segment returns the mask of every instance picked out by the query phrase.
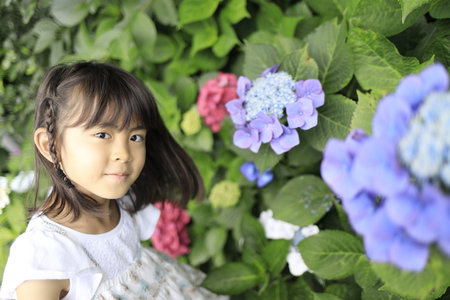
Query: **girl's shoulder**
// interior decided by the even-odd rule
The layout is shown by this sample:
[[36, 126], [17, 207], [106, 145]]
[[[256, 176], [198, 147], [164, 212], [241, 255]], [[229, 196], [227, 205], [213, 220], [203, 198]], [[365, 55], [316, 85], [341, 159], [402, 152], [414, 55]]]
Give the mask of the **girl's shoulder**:
[[24, 267], [40, 270], [48, 269], [57, 271], [64, 270], [67, 272], [73, 272], [81, 268], [85, 268], [90, 265], [89, 259], [83, 252], [82, 247], [56, 226], [47, 221], [44, 216], [39, 216], [33, 218], [29, 223], [26, 231], [17, 237], [10, 247], [10, 252], [8, 262], [13, 262]]
[[45, 218], [39, 217], [34, 217], [30, 222], [25, 232], [18, 236], [12, 244], [4, 271], [2, 284], [0, 293], [0, 297], [12, 297], [17, 287], [27, 280], [64, 279], [74, 278], [78, 274], [92, 273], [93, 278], [97, 276], [97, 272], [87, 256], [83, 251], [82, 247], [61, 232], [47, 228]]
[[[133, 214], [132, 218], [135, 223], [136, 228], [138, 232], [139, 237], [141, 241], [149, 239], [152, 235], [156, 227], [156, 225], [160, 216], [160, 210], [151, 204], [148, 204], [147, 206]], [[128, 210], [132, 205], [132, 201], [129, 196], [125, 196], [119, 200], [119, 204], [123, 210]]]

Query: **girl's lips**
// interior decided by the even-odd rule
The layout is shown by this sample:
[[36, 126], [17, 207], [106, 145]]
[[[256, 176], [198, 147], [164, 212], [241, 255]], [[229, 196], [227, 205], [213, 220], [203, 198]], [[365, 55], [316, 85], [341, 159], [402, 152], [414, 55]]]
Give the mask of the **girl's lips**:
[[129, 175], [130, 174], [122, 173], [110, 173], [112, 174], [107, 174], [105, 175], [116, 180], [122, 181], [126, 179]]

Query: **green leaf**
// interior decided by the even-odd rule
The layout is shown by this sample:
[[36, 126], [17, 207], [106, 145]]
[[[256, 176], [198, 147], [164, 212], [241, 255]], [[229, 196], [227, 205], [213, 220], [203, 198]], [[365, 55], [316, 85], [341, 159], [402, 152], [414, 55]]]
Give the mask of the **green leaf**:
[[152, 62], [157, 63], [162, 63], [167, 61], [175, 56], [177, 46], [175, 41], [170, 37], [166, 35], [158, 33], [154, 47], [153, 56], [150, 58]]
[[174, 88], [174, 92], [178, 99], [178, 103], [182, 111], [188, 110], [195, 102], [197, 94], [197, 86], [195, 82], [191, 77], [187, 76], [180, 76], [175, 82], [173, 88]]
[[308, 144], [304, 144], [299, 147], [295, 147], [287, 153], [288, 161], [288, 165], [296, 167], [303, 167], [308, 166], [314, 164], [318, 162], [322, 159], [322, 153], [313, 148]]
[[268, 271], [272, 274], [272, 277], [275, 277], [280, 274], [286, 264], [286, 258], [289, 251], [290, 244], [290, 240], [279, 239], [270, 241], [269, 241], [267, 245], [263, 248], [262, 252], [262, 256], [268, 267]]
[[257, 219], [256, 219], [248, 213], [243, 215], [242, 220], [241, 227], [242, 235], [244, 238], [244, 247], [247, 247], [255, 252], [261, 252], [267, 242], [264, 229]]
[[90, 36], [90, 34], [86, 27], [85, 22], [81, 22], [76, 35], [75, 38], [74, 48], [76, 53], [88, 53], [92, 50], [94, 43], [94, 42]]
[[206, 19], [212, 16], [216, 10], [220, 1], [221, 0], [185, 0], [180, 3], [178, 14], [179, 20], [181, 25], [183, 25]]
[[224, 246], [225, 243], [227, 238], [227, 231], [225, 228], [221, 227], [214, 227], [216, 228], [211, 228], [206, 234], [205, 240], [206, 248], [211, 256], [212, 256], [220, 252]]
[[283, 17], [283, 13], [280, 7], [276, 4], [264, 1], [261, 1], [260, 6], [260, 10], [256, 17], [257, 28], [260, 30], [264, 30], [266, 31], [275, 33]]
[[80, 0], [59, 0], [57, 1], [52, 1], [51, 4], [50, 13], [60, 22], [64, 25], [69, 27], [73, 27], [79, 23], [84, 19], [85, 19], [89, 12], [89, 7], [86, 1]]
[[437, 19], [441, 19], [450, 18], [450, 8], [449, 1], [447, 0], [439, 0], [432, 2], [429, 13], [433, 17]]
[[224, 265], [210, 271], [205, 279], [202, 283], [202, 286], [213, 292], [220, 294], [232, 295], [241, 293], [248, 289], [252, 288], [258, 284], [259, 280], [259, 276], [253, 268], [243, 263], [227, 263]]
[[384, 291], [379, 290], [372, 288], [368, 289], [364, 289], [362, 292], [362, 299], [367, 300], [401, 300], [402, 298], [397, 297], [397, 296]]
[[345, 139], [345, 138], [351, 130], [351, 122], [353, 114], [356, 108], [355, 102], [350, 99], [346, 98], [341, 95], [333, 95], [329, 96], [326, 96], [324, 106], [318, 108], [319, 115], [318, 118], [318, 125], [315, 127], [306, 131], [301, 131], [300, 138], [304, 137], [310, 145], [318, 151], [322, 151], [329, 139], [333, 137], [341, 139]]
[[303, 80], [314, 78], [316, 79], [318, 78], [319, 70], [318, 66], [314, 59], [308, 55], [307, 47], [303, 47], [288, 55], [282, 60], [279, 69], [280, 71], [284, 71], [288, 73], [292, 76], [294, 81]]
[[352, 118], [351, 124], [351, 128], [354, 129], [359, 128], [363, 129], [365, 133], [370, 135], [372, 131], [371, 128], [371, 122], [376, 110], [378, 99], [369, 94], [365, 94], [357, 90], [358, 100], [356, 108]]
[[301, 241], [298, 246], [300, 252], [307, 266], [315, 273], [324, 279], [337, 279], [344, 278], [350, 275], [354, 272], [355, 266], [363, 254], [363, 249], [361, 241], [353, 235], [345, 232], [334, 230], [322, 230], [319, 234], [311, 236]]
[[343, 10], [338, 8], [344, 3], [341, 4], [340, 2], [344, 2], [346, 1], [332, 0], [334, 1], [326, 0], [306, 0], [306, 2], [310, 8], [319, 14], [319, 15], [329, 17], [334, 17], [341, 16]]
[[293, 38], [280, 35], [273, 35], [275, 36], [266, 37], [265, 41], [263, 36], [262, 35], [263, 40], [262, 43], [266, 44], [270, 44], [274, 46], [278, 52], [278, 56], [279, 58], [283, 58], [304, 47], [305, 45], [304, 41], [296, 38]]
[[303, 18], [299, 17], [287, 16], [282, 18], [278, 25], [277, 32], [282, 35], [288, 37], [294, 37], [295, 32], [299, 21]]
[[37, 34], [38, 38], [34, 46], [34, 52], [39, 53], [47, 48], [54, 42], [58, 28], [59, 28], [57, 24], [52, 20], [48, 18], [43, 18], [36, 23], [32, 29], [33, 33]]
[[221, 35], [218, 39], [214, 45], [212, 49], [214, 54], [219, 57], [223, 57], [227, 55], [239, 41], [233, 36], [223, 35]]
[[430, 0], [399, 0], [400, 4], [401, 4], [402, 14], [402, 22], [404, 23], [406, 19], [406, 18], [411, 12], [420, 7], [432, 1]]
[[192, 266], [197, 266], [201, 264], [206, 262], [211, 257], [208, 250], [207, 251], [205, 240], [204, 238], [198, 237], [199, 238], [195, 239], [191, 247], [189, 254], [189, 261]]
[[218, 38], [218, 32], [217, 25], [214, 19], [210, 17], [210, 19], [202, 21], [196, 26], [193, 32], [193, 42], [190, 54], [191, 57], [195, 55], [199, 51], [205, 49], [214, 45]]
[[276, 201], [272, 201], [267, 205], [272, 209], [275, 218], [300, 226], [305, 226], [316, 223], [329, 210], [332, 205], [332, 200], [333, 194], [328, 187], [319, 177], [312, 175], [302, 175], [292, 179], [282, 187], [278, 194], [275, 196]]
[[338, 91], [348, 84], [353, 75], [353, 60], [351, 52], [345, 42], [347, 31], [345, 23], [337, 24], [336, 20], [327, 22], [318, 27], [314, 32], [307, 36], [306, 41], [309, 45], [308, 50], [309, 55], [315, 60], [319, 68], [319, 78], [322, 82], [323, 90], [327, 93], [333, 93]]
[[386, 38], [380, 34], [371, 31], [358, 28], [353, 28], [349, 33], [348, 42], [354, 56], [355, 75], [362, 88], [367, 90], [372, 89], [388, 92], [393, 91], [400, 80], [404, 76], [419, 69], [419, 61], [413, 57], [405, 57], [401, 56], [395, 46]]
[[251, 266], [256, 270], [257, 270], [259, 275], [261, 279], [265, 277], [267, 265], [265, 261], [262, 256], [261, 256], [254, 251], [250, 250], [250, 249], [245, 247], [242, 251], [242, 261], [247, 264]]
[[131, 30], [132, 36], [144, 59], [147, 61], [151, 62], [153, 58], [154, 54], [153, 52], [156, 40], [157, 33], [156, 28], [153, 22], [146, 13], [142, 12], [138, 12], [131, 26]]
[[246, 0], [229, 0], [221, 12], [226, 19], [233, 24], [235, 24], [245, 18], [249, 18], [251, 16], [250, 15], [246, 8], [247, 2]]
[[357, 284], [353, 283], [332, 283], [325, 287], [325, 293], [331, 294], [336, 296], [340, 298], [341, 299], [359, 299], [361, 295], [361, 289]]
[[314, 295], [311, 289], [311, 288], [306, 282], [303, 276], [302, 277], [298, 277], [294, 282], [292, 281], [288, 282], [287, 286], [289, 299], [292, 300], [312, 300], [314, 299]]
[[4, 227], [0, 227], [0, 245], [6, 245], [6, 244], [11, 242], [12, 241], [17, 237], [18, 233], [13, 231], [9, 229]]
[[190, 135], [185, 137], [183, 141], [183, 144], [191, 149], [201, 151], [207, 152], [211, 152], [213, 147], [213, 135], [211, 131], [207, 128], [203, 128], [200, 132], [194, 135]]
[[265, 70], [279, 63], [278, 53], [274, 46], [267, 44], [252, 44], [246, 43], [244, 47], [245, 58], [244, 60], [243, 71], [244, 75], [248, 77], [252, 80], [258, 77]]
[[174, 26], [178, 25], [178, 19], [177, 10], [175, 6], [175, 4], [173, 0], [153, 0], [152, 5], [153, 11], [154, 9], [154, 14], [160, 23], [164, 25], [170, 25]]
[[427, 12], [427, 6], [423, 6], [409, 14], [406, 19], [402, 23], [402, 9], [399, 0], [360, 0], [358, 1], [351, 1], [354, 6], [346, 16], [351, 25], [371, 30], [379, 33], [385, 36], [391, 36], [401, 32], [416, 22], [418, 18], [422, 17]]
[[354, 276], [356, 282], [363, 290], [371, 288], [375, 286], [379, 279], [378, 277], [373, 270], [371, 265], [370, 263], [365, 256], [362, 256], [359, 261], [356, 265], [355, 269]]
[[409, 272], [401, 270], [393, 265], [372, 263], [372, 267], [376, 274], [380, 277], [384, 284], [381, 290], [384, 290], [402, 297], [410, 297], [416, 299], [435, 299], [442, 295], [450, 284], [450, 270], [450, 262], [449, 258], [443, 255], [439, 250], [432, 248], [428, 262], [424, 269], [420, 272]]
[[265, 290], [263, 294], [261, 295], [260, 299], [263, 300], [288, 300], [288, 294], [286, 282], [280, 279], [278, 279], [270, 284]]
[[16, 235], [20, 234], [25, 230], [27, 222], [26, 217], [26, 213], [24, 205], [21, 199], [20, 198], [16, 198], [8, 205], [5, 213], [6, 213], [7, 220], [10, 225], [12, 230]]
[[344, 300], [332, 294], [326, 293], [314, 293], [314, 300]]

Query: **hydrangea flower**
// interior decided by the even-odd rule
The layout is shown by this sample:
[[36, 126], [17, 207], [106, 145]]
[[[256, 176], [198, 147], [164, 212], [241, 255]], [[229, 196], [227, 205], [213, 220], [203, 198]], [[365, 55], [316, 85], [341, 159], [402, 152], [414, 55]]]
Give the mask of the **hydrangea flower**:
[[265, 170], [261, 175], [260, 172], [258, 168], [255, 163], [251, 162], [246, 162], [241, 165], [240, 170], [244, 177], [248, 180], [252, 182], [256, 181], [259, 188], [263, 187], [273, 180], [273, 174], [270, 169]]
[[183, 114], [183, 118], [181, 123], [180, 126], [183, 131], [186, 135], [193, 135], [197, 133], [201, 130], [201, 122], [199, 113], [196, 107], [194, 105], [193, 107]]
[[0, 215], [2, 212], [3, 208], [5, 208], [10, 202], [9, 196], [7, 195], [11, 192], [10, 191], [8, 184], [8, 180], [6, 177], [0, 176]]
[[316, 225], [312, 225], [301, 227], [275, 218], [274, 219], [272, 209], [260, 212], [259, 221], [263, 227], [267, 238], [270, 239], [282, 239], [291, 240], [291, 243], [288, 254], [286, 258], [290, 272], [293, 276], [300, 276], [307, 271], [311, 271], [306, 265], [297, 246], [300, 241], [309, 236], [319, 233], [319, 229]]
[[[324, 104], [325, 95], [319, 81], [315, 79], [302, 80], [295, 82], [289, 74], [282, 71], [277, 73], [278, 67], [274, 66], [262, 72], [261, 76], [253, 81], [244, 76], [239, 77], [237, 84], [237, 98], [227, 103], [226, 107], [236, 128], [232, 142], [238, 147], [245, 149], [249, 148], [252, 152], [257, 153], [262, 143], [269, 143], [276, 154], [283, 154], [300, 143], [297, 128], [307, 130], [317, 125], [318, 115], [316, 108]], [[288, 124], [281, 123], [285, 116]]]
[[152, 244], [154, 248], [163, 252], [175, 258], [181, 255], [189, 253], [189, 247], [190, 241], [187, 229], [187, 225], [190, 221], [190, 217], [186, 210], [179, 208], [176, 202], [171, 202], [168, 201], [164, 202], [158, 202], [154, 204], [161, 212], [160, 217], [157, 222], [155, 230], [151, 238]]
[[225, 104], [229, 101], [237, 97], [237, 77], [233, 74], [219, 72], [216, 78], [207, 80], [204, 85], [200, 89], [197, 101], [197, 105], [200, 115], [204, 118], [206, 125], [210, 127], [213, 132], [219, 132], [223, 120], [227, 114]]
[[15, 155], [20, 155], [21, 152], [20, 147], [16, 140], [8, 134], [5, 133], [1, 138], [1, 143], [0, 143], [3, 148], [7, 150], [10, 154]]
[[11, 190], [18, 193], [23, 193], [31, 189], [33, 185], [34, 179], [34, 171], [27, 171], [29, 172], [20, 171], [18, 175], [11, 181], [10, 186]]
[[[345, 142], [331, 138], [324, 150], [324, 158], [321, 165], [322, 178], [341, 199], [343, 207], [355, 231], [363, 236], [365, 250], [368, 257], [374, 261], [394, 264], [400, 268], [411, 271], [421, 271], [426, 265], [431, 244], [437, 244], [443, 252], [450, 256], [450, 204], [448, 168], [450, 168], [450, 138], [446, 131], [450, 125], [450, 99], [448, 74], [442, 65], [436, 64], [422, 70], [419, 74], [406, 76], [399, 84], [394, 93], [388, 95], [380, 100], [372, 122], [373, 136], [363, 135], [360, 130], [351, 132]], [[360, 132], [356, 140], [355, 132]]]
[[211, 191], [209, 196], [209, 200], [213, 207], [229, 207], [234, 206], [238, 202], [241, 195], [241, 191], [238, 184], [232, 181], [228, 180], [223, 180], [214, 185]]

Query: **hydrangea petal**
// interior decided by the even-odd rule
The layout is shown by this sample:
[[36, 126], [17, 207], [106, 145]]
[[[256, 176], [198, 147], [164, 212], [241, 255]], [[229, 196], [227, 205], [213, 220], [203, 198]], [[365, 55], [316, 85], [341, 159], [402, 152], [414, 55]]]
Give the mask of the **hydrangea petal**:
[[270, 169], [269, 169], [262, 173], [257, 182], [257, 186], [260, 188], [265, 186], [273, 180], [274, 176]]
[[259, 175], [259, 171], [256, 165], [252, 162], [244, 162], [240, 167], [240, 171], [243, 176], [247, 179], [252, 182], [258, 179]]
[[294, 147], [300, 143], [299, 137], [297, 131], [294, 129], [290, 129], [282, 125], [283, 129], [283, 134], [279, 137], [278, 138], [271, 141], [271, 146], [275, 153], [279, 155], [290, 150], [290, 149]]
[[252, 84], [249, 78], [244, 76], [240, 76], [238, 79], [237, 84], [237, 94], [240, 100], [241, 98], [242, 102], [245, 98], [246, 92], [251, 88]]
[[426, 264], [428, 258], [429, 252], [429, 248], [424, 244], [418, 243], [407, 236], [403, 234], [399, 234], [392, 244], [390, 248], [390, 259], [392, 263], [403, 269], [417, 272], [423, 270]]
[[409, 173], [398, 163], [396, 156], [396, 151], [395, 146], [385, 140], [372, 138], [365, 142], [362, 146], [358, 154], [355, 158], [352, 170], [352, 176], [359, 184], [369, 191], [386, 196], [392, 195], [405, 190], [409, 184]]
[[392, 95], [388, 95], [379, 102], [376, 112], [372, 120], [372, 128], [374, 137], [382, 139], [386, 139], [394, 143], [408, 131], [408, 124], [412, 114], [411, 108], [408, 104]]
[[324, 149], [323, 158], [321, 165], [321, 175], [323, 179], [337, 195], [344, 199], [354, 197], [359, 192], [361, 188], [353, 179], [350, 173], [353, 162], [353, 158], [345, 142], [337, 139], [331, 138], [327, 143]]

